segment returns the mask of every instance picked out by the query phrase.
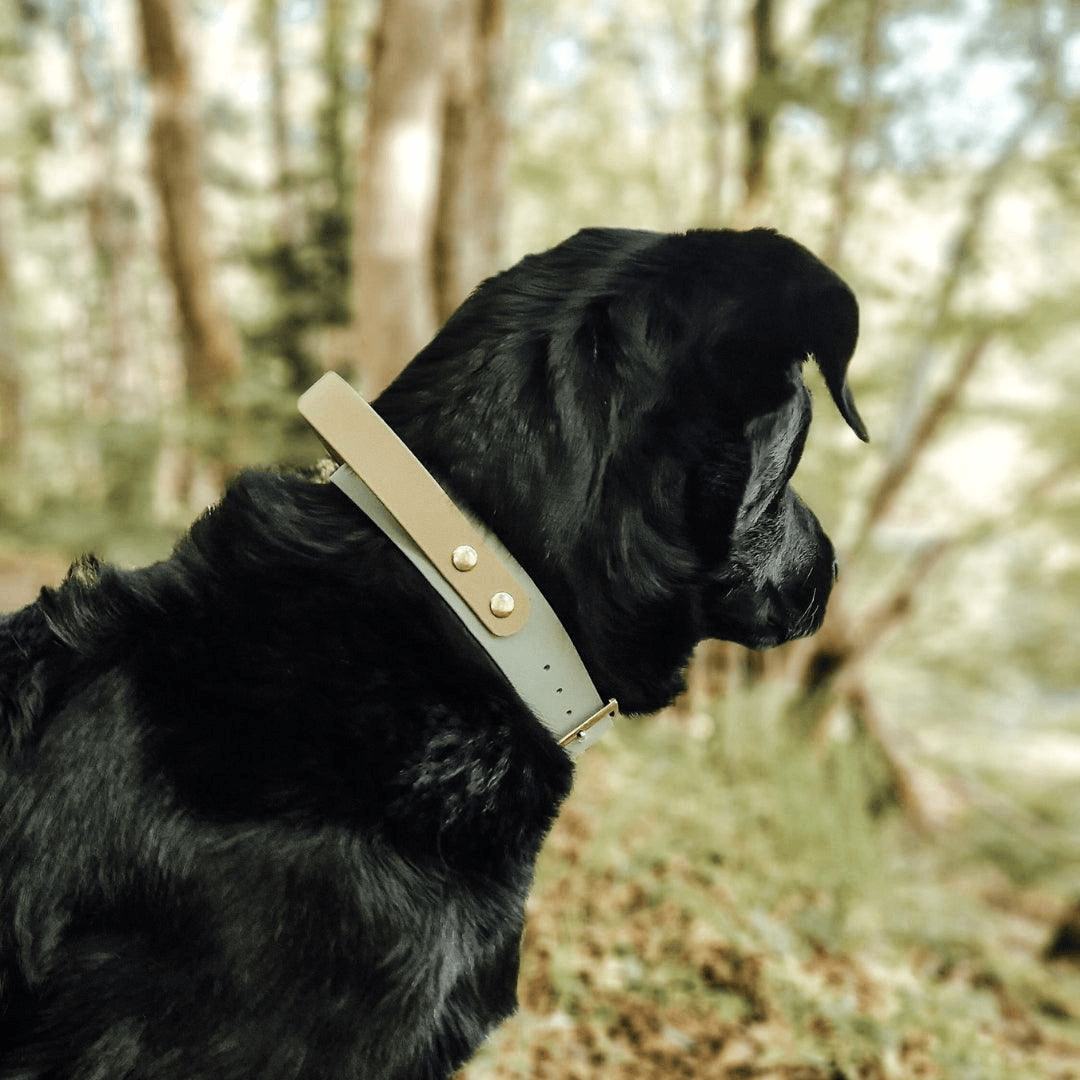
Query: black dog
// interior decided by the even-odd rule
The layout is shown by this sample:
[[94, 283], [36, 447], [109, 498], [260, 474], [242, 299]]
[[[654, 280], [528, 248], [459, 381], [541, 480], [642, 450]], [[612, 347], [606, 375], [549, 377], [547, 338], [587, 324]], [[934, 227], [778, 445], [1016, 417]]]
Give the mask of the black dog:
[[[232, 1078], [406, 1080], [446, 1078], [514, 1006], [523, 907], [536, 853], [571, 783], [571, 761], [420, 575], [337, 488], [303, 476], [247, 472], [162, 563], [129, 573], [84, 560], [61, 587], [0, 622], [0, 1077], [10, 1080], [228, 1080]], [[811, 409], [799, 366], [812, 353], [849, 424], [864, 435], [844, 380], [857, 335], [857, 303], [845, 285], [802, 247], [769, 231], [670, 234], [590, 229], [484, 283], [378, 401], [375, 407], [460, 503], [493, 529], [542, 589], [572, 636], [600, 692], [633, 713], [659, 709], [676, 695], [693, 644], [710, 636], [766, 647], [817, 628], [834, 578], [834, 551], [814, 517], [787, 486], [802, 451]]]

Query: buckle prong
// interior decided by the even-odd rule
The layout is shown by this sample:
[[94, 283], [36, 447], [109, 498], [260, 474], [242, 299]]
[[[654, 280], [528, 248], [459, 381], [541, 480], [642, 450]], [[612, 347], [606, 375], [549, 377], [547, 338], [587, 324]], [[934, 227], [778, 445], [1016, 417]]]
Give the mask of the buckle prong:
[[616, 718], [619, 711], [617, 699], [611, 698], [609, 702], [564, 735], [559, 741], [558, 745], [564, 747], [575, 740], [583, 737], [588, 730], [607, 717]]

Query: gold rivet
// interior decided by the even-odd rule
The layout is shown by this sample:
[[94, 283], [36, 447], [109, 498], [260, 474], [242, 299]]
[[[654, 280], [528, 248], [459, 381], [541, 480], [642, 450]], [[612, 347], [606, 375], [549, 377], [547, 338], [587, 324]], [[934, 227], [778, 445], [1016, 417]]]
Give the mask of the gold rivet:
[[478, 559], [478, 552], [471, 546], [466, 544], [456, 547], [453, 551], [451, 557], [453, 566], [459, 571], [464, 572], [471, 570], [477, 565]]
[[514, 598], [510, 594], [503, 592], [498, 592], [491, 597], [490, 604], [490, 609], [493, 615], [498, 618], [505, 618], [509, 616], [513, 613], [515, 606]]

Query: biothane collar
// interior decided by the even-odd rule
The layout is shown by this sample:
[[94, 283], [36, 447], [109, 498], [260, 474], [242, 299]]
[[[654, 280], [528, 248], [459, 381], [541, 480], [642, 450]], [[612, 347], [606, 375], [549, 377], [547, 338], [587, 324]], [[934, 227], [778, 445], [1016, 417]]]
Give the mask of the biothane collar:
[[499, 667], [520, 696], [564, 748], [574, 755], [592, 744], [611, 726], [619, 710], [614, 698], [604, 705], [564, 627], [538, 588], [497, 537], [466, 516], [393, 431], [341, 377], [329, 372], [299, 398], [298, 408], [339, 464], [330, 479], [383, 531], [423, 575]]

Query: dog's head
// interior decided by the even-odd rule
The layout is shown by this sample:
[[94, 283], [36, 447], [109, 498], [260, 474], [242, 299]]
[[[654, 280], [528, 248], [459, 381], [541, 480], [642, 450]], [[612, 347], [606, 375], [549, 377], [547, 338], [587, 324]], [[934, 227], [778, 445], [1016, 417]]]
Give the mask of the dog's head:
[[492, 528], [530, 573], [563, 619], [603, 696], [617, 696], [627, 712], [656, 709], [675, 696], [692, 646], [710, 636], [764, 648], [814, 631], [820, 625], [835, 575], [834, 549], [815, 517], [788, 486], [803, 449], [810, 420], [810, 398], [799, 371], [809, 357], [816, 359], [837, 407], [859, 437], [867, 437], [846, 384], [846, 369], [858, 335], [858, 305], [847, 286], [802, 246], [771, 231], [702, 231], [673, 235], [591, 228], [483, 283], [375, 405], [460, 502]]

